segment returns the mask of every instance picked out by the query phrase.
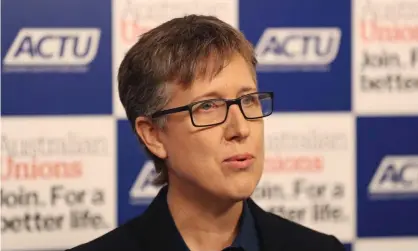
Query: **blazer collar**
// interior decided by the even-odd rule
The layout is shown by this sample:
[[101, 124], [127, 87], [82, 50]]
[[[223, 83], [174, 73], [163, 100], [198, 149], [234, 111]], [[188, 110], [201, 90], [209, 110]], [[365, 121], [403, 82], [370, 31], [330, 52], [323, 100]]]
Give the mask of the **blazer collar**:
[[260, 208], [251, 198], [247, 199], [248, 205], [251, 211], [254, 218], [260, 242], [260, 250], [267, 251], [286, 251], [285, 246], [286, 240], [288, 239], [289, 235], [285, 228], [281, 218], [271, 214]]
[[140, 246], [147, 248], [144, 250], [155, 251], [180, 250], [185, 250], [185, 245], [176, 227], [167, 205], [166, 197], [168, 188], [166, 186], [162, 187], [157, 195], [142, 215], [138, 219], [141, 221], [134, 225], [137, 230], [133, 230], [137, 233], [141, 233], [140, 239]]
[[[166, 196], [168, 188], [164, 185], [160, 190], [145, 212], [139, 217], [137, 222], [131, 225], [132, 229], [135, 233], [141, 233], [141, 235], [136, 238], [140, 243], [141, 247], [146, 247], [146, 250], [158, 251], [175, 250], [185, 250], [185, 244], [180, 235], [176, 227], [167, 205]], [[248, 206], [253, 216], [259, 237], [260, 249], [264, 251], [285, 251], [284, 246], [282, 241], [286, 240], [286, 233], [281, 224], [278, 224], [277, 217], [266, 212], [262, 209], [251, 199], [247, 199]], [[276, 238], [281, 235], [280, 239]]]

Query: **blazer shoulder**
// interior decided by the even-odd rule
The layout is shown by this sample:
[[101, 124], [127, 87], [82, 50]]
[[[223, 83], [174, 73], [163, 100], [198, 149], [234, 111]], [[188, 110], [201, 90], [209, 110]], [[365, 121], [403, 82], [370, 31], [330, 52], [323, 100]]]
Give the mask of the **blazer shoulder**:
[[345, 251], [344, 245], [333, 235], [323, 233], [298, 223], [279, 216], [272, 213], [268, 213], [272, 224], [279, 227], [283, 230], [280, 232], [285, 234], [286, 238], [281, 239], [279, 235], [277, 238], [286, 242], [286, 246], [288, 246], [295, 250], [305, 251]]
[[136, 233], [133, 227], [136, 225], [140, 224], [141, 217], [137, 217], [118, 227], [94, 239], [87, 242], [66, 250], [67, 251], [95, 251], [99, 250], [103, 251], [110, 250], [108, 251], [120, 250], [124, 250], [128, 251], [132, 250], [141, 251], [140, 239], [137, 237], [141, 236], [141, 233]]

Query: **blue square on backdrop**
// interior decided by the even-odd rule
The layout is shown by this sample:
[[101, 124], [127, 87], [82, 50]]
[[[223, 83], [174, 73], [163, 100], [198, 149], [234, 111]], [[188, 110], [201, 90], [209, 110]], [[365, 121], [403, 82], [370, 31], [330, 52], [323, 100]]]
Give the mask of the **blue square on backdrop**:
[[275, 111], [351, 111], [351, 1], [343, 1], [323, 0], [319, 1], [303, 0], [287, 0], [279, 1], [261, 0], [259, 1], [240, 1], [239, 28], [254, 45], [258, 61], [258, 81], [261, 90], [270, 90], [275, 92]]
[[112, 114], [112, 109], [111, 26], [111, 1], [96, 0], [86, 1], [81, 0], [63, 1], [43, 0], [33, 1], [11, 0], [5, 0], [0, 3], [3, 10], [1, 17], [2, 34], [1, 38], [2, 76], [2, 115], [37, 115], [70, 114]]
[[352, 244], [344, 244], [345, 250], [346, 251], [351, 251], [352, 250], [351, 245]]
[[154, 186], [152, 182], [156, 175], [154, 166], [146, 155], [135, 134], [128, 120], [118, 120], [117, 125], [117, 172], [118, 176], [117, 180], [118, 212], [118, 225], [122, 224], [131, 219], [143, 213], [158, 192], [158, 187]]
[[359, 237], [411, 236], [418, 236], [418, 222], [417, 218], [418, 206], [418, 124], [418, 117], [408, 117], [360, 117], [357, 121], [357, 180], [358, 184], [357, 195], [358, 199], [357, 206], [357, 231]]

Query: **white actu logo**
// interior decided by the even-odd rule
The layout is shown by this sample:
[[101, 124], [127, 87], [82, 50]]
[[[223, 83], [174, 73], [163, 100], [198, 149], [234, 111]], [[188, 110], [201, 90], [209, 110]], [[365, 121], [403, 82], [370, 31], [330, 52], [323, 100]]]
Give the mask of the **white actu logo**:
[[86, 65], [92, 62], [96, 56], [99, 45], [101, 30], [97, 28], [22, 28], [19, 32], [8, 51], [3, 61], [6, 66], [41, 66], [52, 65], [81, 66]]
[[157, 195], [160, 188], [151, 183], [153, 182], [153, 181], [157, 175], [156, 170], [155, 172], [154, 164], [153, 162], [149, 160], [148, 162], [147, 160], [139, 173], [134, 183], [129, 192], [130, 193], [130, 197], [132, 201], [136, 201], [140, 200], [149, 199], [154, 197]]
[[256, 46], [255, 51], [258, 60], [261, 65], [291, 65], [295, 66], [312, 65], [326, 65], [335, 60], [339, 50], [341, 38], [341, 31], [338, 27], [334, 28], [276, 28], [270, 27], [265, 30]]
[[385, 156], [380, 163], [369, 185], [368, 190], [371, 195], [407, 195], [418, 194], [418, 155], [403, 155], [399, 156], [395, 155], [393, 156]]

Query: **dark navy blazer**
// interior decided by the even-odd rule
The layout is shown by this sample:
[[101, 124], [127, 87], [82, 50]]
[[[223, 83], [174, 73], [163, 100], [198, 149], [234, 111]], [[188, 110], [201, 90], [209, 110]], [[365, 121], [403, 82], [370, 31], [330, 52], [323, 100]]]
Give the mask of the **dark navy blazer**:
[[[69, 251], [115, 251], [119, 250], [128, 251], [183, 251], [185, 247], [184, 241], [180, 237], [169, 210], [166, 199], [167, 187], [165, 186], [160, 191], [149, 206], [144, 213], [100, 237], [91, 241], [68, 250]], [[247, 251], [264, 251], [345, 251], [344, 245], [333, 236], [318, 232], [286, 219], [271, 213], [265, 211], [261, 208], [251, 199], [247, 199], [246, 204], [251, 214], [250, 221], [252, 217], [255, 226], [256, 234], [258, 237], [259, 247], [252, 242], [240, 241], [239, 236], [235, 243], [238, 244]], [[247, 237], [252, 239], [251, 227], [241, 229], [249, 232]], [[245, 225], [245, 209], [242, 225]], [[247, 235], [243, 232], [241, 236]]]

